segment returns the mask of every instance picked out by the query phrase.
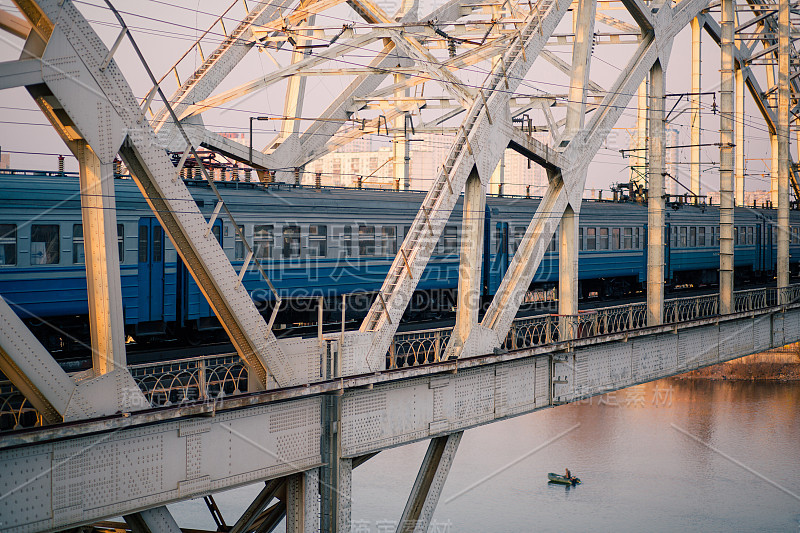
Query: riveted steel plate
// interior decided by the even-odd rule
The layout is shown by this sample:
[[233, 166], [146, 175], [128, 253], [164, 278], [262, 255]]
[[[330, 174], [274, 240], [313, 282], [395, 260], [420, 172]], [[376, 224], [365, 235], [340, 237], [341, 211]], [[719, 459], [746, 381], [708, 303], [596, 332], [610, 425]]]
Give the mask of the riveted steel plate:
[[538, 357], [535, 361], [536, 374], [535, 379], [535, 391], [536, 407], [542, 407], [550, 404], [550, 368], [549, 359], [546, 357]]
[[536, 374], [535, 361], [530, 360], [507, 363], [498, 367], [496, 373], [495, 411], [498, 416], [505, 416], [529, 410], [535, 407], [535, 386]]
[[784, 338], [784, 313], [775, 313], [772, 317], [772, 347], [779, 347], [785, 345]]
[[755, 317], [753, 321], [753, 340], [754, 344], [753, 349], [756, 352], [763, 351], [771, 348], [771, 326], [772, 322], [770, 314], [765, 316]]
[[728, 360], [752, 353], [753, 345], [753, 338], [752, 321], [749, 319], [738, 321], [721, 323], [719, 327], [720, 343], [720, 347], [719, 360]]
[[428, 387], [428, 378], [378, 387], [370, 391], [355, 391], [346, 393], [342, 399], [341, 411], [342, 415], [341, 443], [343, 456], [355, 456], [371, 451], [422, 438], [429, 434], [429, 425], [432, 420], [433, 406], [433, 390]]
[[635, 381], [641, 381], [650, 378], [654, 378], [668, 373], [677, 366], [678, 336], [670, 333], [650, 337], [638, 338], [633, 341], [633, 377]]
[[789, 310], [784, 313], [784, 342], [788, 344], [795, 341], [800, 338], [800, 311], [794, 310]]
[[690, 330], [681, 330], [678, 336], [679, 340], [678, 345], [677, 366], [676, 370], [690, 370], [718, 360], [719, 354], [719, 329], [717, 325], [697, 328], [698, 331]]

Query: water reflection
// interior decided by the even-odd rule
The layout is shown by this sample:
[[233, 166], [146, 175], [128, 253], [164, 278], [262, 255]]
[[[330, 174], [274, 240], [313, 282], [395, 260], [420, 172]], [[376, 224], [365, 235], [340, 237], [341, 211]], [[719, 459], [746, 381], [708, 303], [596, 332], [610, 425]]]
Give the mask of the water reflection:
[[[448, 532], [525, 531], [800, 531], [800, 499], [791, 496], [800, 494], [800, 384], [688, 381], [669, 379], [647, 384], [595, 398], [466, 431], [437, 509], [431, 531]], [[354, 471], [352, 519], [358, 533], [394, 530], [428, 444], [419, 443], [383, 452]], [[170, 506], [183, 527], [214, 528], [202, 499]], [[255, 485], [215, 496], [228, 522], [233, 522], [261, 487]], [[547, 483], [547, 472], [562, 472], [567, 466], [583, 483], [574, 487]]]

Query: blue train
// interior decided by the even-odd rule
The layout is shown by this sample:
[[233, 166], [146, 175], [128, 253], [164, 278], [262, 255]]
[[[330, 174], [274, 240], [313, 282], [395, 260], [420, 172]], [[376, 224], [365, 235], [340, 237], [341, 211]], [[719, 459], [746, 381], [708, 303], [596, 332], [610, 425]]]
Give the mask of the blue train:
[[[347, 303], [349, 318], [358, 319], [381, 284], [425, 193], [300, 187], [228, 181], [217, 185], [278, 292], [288, 301], [303, 302], [323, 295], [334, 310], [343, 294], [351, 295]], [[70, 350], [75, 339], [88, 339], [87, 303], [78, 176], [68, 174], [0, 170], [0, 292], [51, 351]], [[116, 181], [118, 236], [125, 324], [130, 339], [140, 341], [161, 337], [197, 339], [220, 328], [213, 313], [131, 178], [120, 176]], [[580, 289], [582, 297], [616, 297], [640, 291], [646, 276], [646, 207], [634, 202], [585, 201], [580, 215]], [[718, 211], [716, 207], [680, 205], [666, 213], [666, 282], [671, 286], [716, 283], [718, 267]], [[487, 300], [494, 294], [539, 202], [537, 198], [489, 197], [486, 210], [483, 292]], [[742, 208], [735, 211], [735, 263], [738, 283], [773, 276], [776, 259], [776, 210]], [[461, 208], [458, 204], [418, 287], [409, 313], [428, 313], [452, 307], [457, 286], [459, 233]], [[229, 221], [216, 220], [213, 230], [237, 270], [244, 260], [244, 247]], [[551, 243], [531, 288], [549, 290], [558, 284], [557, 236]], [[264, 314], [270, 312], [274, 298], [255, 268], [245, 274], [244, 284]], [[216, 200], [204, 181], [186, 181], [201, 211], [210, 219]], [[280, 312], [278, 323], [299, 324], [315, 321], [314, 302], [305, 312], [299, 304]], [[792, 211], [791, 255], [800, 259], [800, 215]]]

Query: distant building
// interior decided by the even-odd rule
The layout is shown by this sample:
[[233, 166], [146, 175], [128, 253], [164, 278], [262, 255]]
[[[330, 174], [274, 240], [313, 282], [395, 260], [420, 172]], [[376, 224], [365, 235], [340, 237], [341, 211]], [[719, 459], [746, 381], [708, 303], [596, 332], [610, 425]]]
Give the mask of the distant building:
[[11, 164], [10, 155], [12, 154], [4, 153], [0, 155], [0, 169], [7, 169], [11, 168]]
[[[321, 174], [321, 184], [329, 186], [357, 187], [359, 176], [364, 187], [393, 189], [397, 186], [395, 182], [392, 146], [384, 141], [373, 141], [368, 138], [362, 138], [347, 145], [337, 152], [328, 154], [307, 165], [302, 184], [314, 185], [317, 173]], [[449, 134], [421, 133], [413, 136], [410, 146], [410, 185], [412, 190], [428, 190], [451, 149], [454, 136]], [[544, 169], [515, 152], [506, 149], [502, 180], [499, 172], [494, 173], [491, 182], [490, 193], [499, 194], [501, 182], [503, 195], [542, 195], [548, 181]]]

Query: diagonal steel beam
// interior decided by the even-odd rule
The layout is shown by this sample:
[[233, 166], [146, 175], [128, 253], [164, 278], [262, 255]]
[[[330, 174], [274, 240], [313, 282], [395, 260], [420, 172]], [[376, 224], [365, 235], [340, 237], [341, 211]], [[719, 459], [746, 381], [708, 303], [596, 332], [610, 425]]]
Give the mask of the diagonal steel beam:
[[[252, 32], [253, 26], [264, 25], [281, 17], [284, 10], [293, 0], [264, 0], [258, 2], [231, 34], [226, 36], [218, 47], [203, 63], [175, 92], [170, 99], [173, 107], [180, 117], [186, 105], [207, 98], [243, 58], [255, 44]], [[169, 120], [169, 113], [166, 107], [162, 107], [155, 115], [151, 123], [155, 131], [159, 132]], [[174, 127], [168, 132], [160, 132], [162, 137], [170, 137], [176, 134]]]
[[484, 83], [482, 97], [476, 98], [465, 116], [461, 131], [457, 137], [443, 168], [437, 175], [393, 263], [377, 298], [361, 326], [361, 333], [372, 333], [372, 344], [367, 359], [370, 368], [380, 365], [404, 311], [469, 175], [476, 166], [482, 180], [488, 180], [509, 141], [500, 131], [503, 121], [510, 121], [508, 103], [510, 93], [516, 90], [569, 6], [568, 0], [540, 0], [534, 7], [522, 30]]
[[[238, 352], [255, 373], [254, 386], [268, 386], [268, 375], [279, 384], [293, 384], [295, 376], [286, 356], [247, 292], [238, 282], [238, 276], [216, 239], [204, 230], [207, 223], [165, 151], [159, 146], [152, 128], [142, 118], [142, 111], [130, 87], [113, 60], [104, 69], [100, 68], [108, 53], [90, 25], [72, 3], [61, 4], [55, 0], [47, 0], [35, 4], [25, 2], [23, 11], [27, 14], [46, 13], [47, 19], [59, 22], [53, 27], [43, 59], [45, 82], [72, 122], [91, 146], [120, 142], [119, 152], [153, 211], [225, 328]], [[70, 76], [64, 76], [58, 65], [70, 62]]]
[[707, 0], [689, 0], [682, 3], [673, 11], [662, 8], [655, 18], [654, 32], [647, 35], [584, 129], [572, 139], [565, 149], [563, 155], [570, 165], [562, 169], [562, 174], [551, 180], [548, 189], [533, 218], [504, 278], [473, 339], [464, 345], [462, 354], [490, 353], [492, 349], [500, 346], [518, 310], [525, 292], [530, 284], [561, 217], [569, 204], [576, 211], [580, 207], [584, 186], [586, 168], [623, 112], [650, 68], [659, 57], [665, 65], [675, 35], [707, 5]]

